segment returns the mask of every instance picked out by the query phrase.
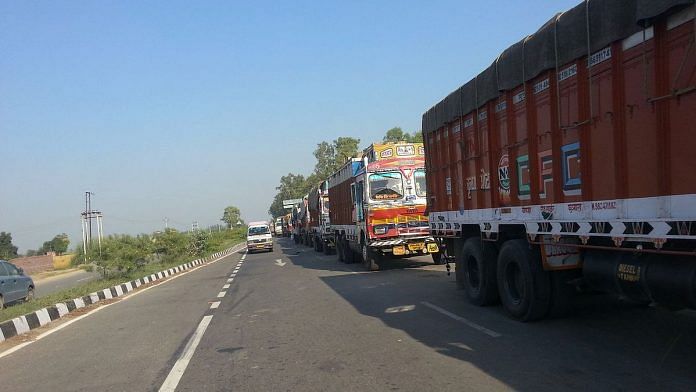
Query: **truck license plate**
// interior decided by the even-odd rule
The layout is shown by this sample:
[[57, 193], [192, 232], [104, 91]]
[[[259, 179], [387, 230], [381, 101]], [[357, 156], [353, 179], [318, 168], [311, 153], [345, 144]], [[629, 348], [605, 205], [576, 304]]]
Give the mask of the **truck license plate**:
[[405, 248], [404, 246], [394, 246], [392, 249], [393, 254], [398, 256], [399, 255], [403, 255], [406, 253]]
[[419, 251], [423, 249], [424, 248], [424, 244], [422, 243], [410, 243], [412, 244], [408, 244], [408, 246], [409, 250], [414, 251]]

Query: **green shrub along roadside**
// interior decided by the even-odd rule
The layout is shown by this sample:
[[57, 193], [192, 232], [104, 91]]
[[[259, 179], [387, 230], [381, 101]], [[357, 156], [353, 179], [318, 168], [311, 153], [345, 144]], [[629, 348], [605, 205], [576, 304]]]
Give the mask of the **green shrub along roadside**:
[[192, 258], [197, 258], [223, 249], [229, 243], [242, 241], [246, 234], [246, 227], [241, 227], [228, 230], [209, 232], [202, 230], [191, 232], [181, 232], [171, 229], [151, 234], [141, 234], [136, 236], [124, 235], [111, 235], [103, 239], [101, 249], [95, 244], [88, 250], [86, 259], [82, 249], [78, 249], [73, 261], [74, 265], [85, 264], [92, 264], [101, 274], [103, 278], [126, 276], [150, 264], [163, 264], [182, 263]]
[[35, 299], [29, 302], [20, 302], [0, 310], [0, 322], [4, 321], [68, 300], [84, 296], [109, 287], [152, 274], [231, 247], [244, 241], [246, 237], [246, 226], [232, 229], [209, 233], [201, 231], [194, 233], [182, 233], [171, 230], [150, 235], [131, 236], [127, 235], [113, 235], [105, 238], [102, 244], [102, 252], [100, 258], [98, 249], [92, 249], [87, 253], [91, 264], [84, 265], [84, 253], [79, 251], [74, 260], [75, 265], [88, 270], [95, 266], [101, 274], [100, 279], [91, 281]]

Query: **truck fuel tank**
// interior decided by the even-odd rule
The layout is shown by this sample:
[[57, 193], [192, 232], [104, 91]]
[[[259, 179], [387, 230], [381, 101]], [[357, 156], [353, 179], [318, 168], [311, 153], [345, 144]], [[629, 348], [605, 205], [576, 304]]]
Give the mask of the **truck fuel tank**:
[[648, 302], [653, 301], [660, 304], [682, 307], [688, 307], [696, 309], [696, 257], [653, 254], [642, 254], [626, 252], [588, 251], [584, 254], [583, 269], [583, 277], [590, 287], [602, 291], [624, 295], [633, 300], [640, 302]]

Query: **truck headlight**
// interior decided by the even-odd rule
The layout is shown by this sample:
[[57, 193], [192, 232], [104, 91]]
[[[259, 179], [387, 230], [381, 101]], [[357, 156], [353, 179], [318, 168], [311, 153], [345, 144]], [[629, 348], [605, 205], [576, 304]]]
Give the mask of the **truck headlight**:
[[375, 226], [373, 229], [374, 234], [379, 235], [386, 234], [388, 230], [388, 226], [386, 225], [378, 225], [380, 226]]

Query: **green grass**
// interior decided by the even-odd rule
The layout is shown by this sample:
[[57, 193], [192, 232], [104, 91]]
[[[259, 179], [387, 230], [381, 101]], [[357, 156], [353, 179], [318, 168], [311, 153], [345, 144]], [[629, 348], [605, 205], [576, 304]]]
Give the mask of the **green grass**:
[[[0, 310], [0, 322], [6, 321], [64, 301], [85, 296], [91, 293], [133, 280], [147, 276], [152, 274], [196, 259], [196, 257], [180, 258], [164, 263], [152, 263], [144, 265], [143, 267], [128, 274], [124, 274], [118, 277], [103, 278], [87, 282], [71, 288], [63, 290], [35, 299], [30, 302], [19, 302], [8, 306], [4, 309]], [[239, 237], [222, 242], [223, 246], [218, 249], [207, 252], [206, 256], [230, 247], [243, 242]]]

